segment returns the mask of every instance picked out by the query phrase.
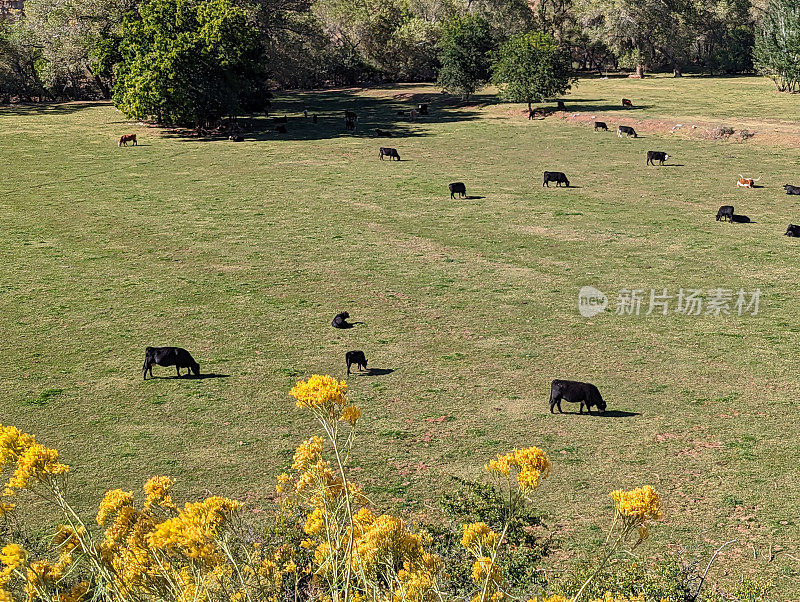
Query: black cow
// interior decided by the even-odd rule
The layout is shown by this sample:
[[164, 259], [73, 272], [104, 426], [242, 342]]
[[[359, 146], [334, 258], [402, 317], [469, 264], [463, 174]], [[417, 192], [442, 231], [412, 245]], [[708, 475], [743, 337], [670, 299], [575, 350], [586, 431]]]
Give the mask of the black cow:
[[784, 186], [787, 195], [800, 195], [800, 187], [787, 184], [785, 184]]
[[352, 328], [353, 325], [345, 321], [350, 317], [347, 311], [337, 314], [331, 323], [333, 327], [343, 329]]
[[735, 223], [751, 223], [751, 219], [747, 216], [745, 215], [741, 215], [735, 214], [731, 216], [731, 221]]
[[153, 378], [152, 368], [153, 364], [165, 367], [175, 365], [178, 376], [180, 376], [180, 368], [186, 368], [199, 378], [200, 374], [200, 367], [187, 350], [177, 347], [147, 347], [145, 351], [145, 358], [142, 370], [144, 380], [148, 372]]
[[347, 120], [345, 123], [346, 131], [354, 131], [356, 126], [356, 122], [352, 120]]
[[595, 131], [599, 129], [601, 129], [608, 132], [608, 128], [606, 123], [601, 121], [595, 121], [594, 124], [594, 129]]
[[622, 134], [626, 134], [626, 136], [632, 136], [635, 138], [639, 138], [633, 127], [621, 125], [618, 128], [618, 137], [622, 137]]
[[376, 136], [381, 137], [392, 137], [392, 133], [390, 131], [386, 131], [378, 128], [375, 129]]
[[580, 403], [580, 413], [583, 413], [584, 404], [591, 415], [591, 407], [596, 406], [600, 414], [604, 413], [606, 409], [606, 404], [596, 386], [590, 383], [556, 379], [551, 382], [550, 408], [550, 413], [554, 413], [553, 411], [556, 406], [561, 414], [562, 413], [561, 404], [562, 399], [568, 402], [576, 403]]
[[317, 124], [318, 122], [318, 118], [316, 114], [313, 114], [312, 117], [312, 123]]
[[632, 108], [632, 101], [629, 99], [623, 98], [622, 101], [622, 106], [628, 108]]
[[800, 237], [800, 225], [789, 224], [786, 231], [785, 236], [796, 237]]
[[455, 198], [454, 194], [458, 194], [462, 198], [466, 196], [466, 188], [464, 182], [449, 183], [449, 187], [451, 199]]
[[564, 103], [562, 100], [558, 100], [557, 103], [557, 109], [560, 110], [566, 110], [566, 108]]
[[551, 181], [556, 182], [557, 187], [564, 183], [568, 188], [570, 185], [569, 181], [566, 176], [563, 172], [555, 172], [545, 171], [543, 175], [543, 182], [542, 186], [545, 186], [549, 187], [549, 182]]
[[239, 135], [230, 135], [229, 137], [229, 141], [239, 142], [244, 141], [244, 137], [242, 135], [238, 134]]
[[729, 205], [725, 205], [720, 207], [716, 216], [716, 221], [724, 220], [727, 216], [729, 222], [732, 221], [734, 213], [734, 207]]
[[658, 151], [647, 151], [646, 158], [647, 156], [646, 165], [655, 165], [654, 161], [659, 161], [659, 165], [663, 165], [665, 161], [669, 158], [669, 155], [666, 153]]
[[380, 147], [379, 154], [380, 160], [383, 160], [384, 156], [389, 157], [390, 161], [395, 158], [400, 162], [400, 156], [398, 152], [395, 148], [385, 147]]
[[419, 115], [428, 115], [428, 104], [419, 104], [418, 107], [418, 111]]
[[355, 351], [350, 351], [346, 352], [347, 375], [350, 375], [351, 371], [350, 370], [352, 365], [355, 364], [359, 366], [359, 370], [367, 370], [367, 360], [363, 351], [357, 350]]
[[356, 122], [358, 121], [358, 117], [357, 113], [346, 110], [345, 113], [345, 121], [352, 121]]

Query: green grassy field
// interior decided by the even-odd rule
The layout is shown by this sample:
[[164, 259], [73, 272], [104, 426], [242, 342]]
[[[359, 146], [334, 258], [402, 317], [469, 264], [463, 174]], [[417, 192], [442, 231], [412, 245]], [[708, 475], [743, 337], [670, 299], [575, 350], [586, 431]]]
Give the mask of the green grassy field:
[[[703, 141], [651, 134], [628, 140], [554, 117], [533, 121], [486, 93], [465, 106], [447, 104], [432, 86], [399, 86], [394, 89], [297, 94], [274, 100], [277, 115], [289, 114], [289, 134], [257, 133], [241, 143], [197, 140], [127, 121], [109, 105], [96, 103], [0, 109], [0, 157], [4, 166], [0, 194], [1, 421], [33, 432], [73, 466], [72, 495], [88, 514], [107, 488], [138, 488], [150, 474], [174, 475], [187, 498], [217, 493], [243, 499], [254, 512], [269, 505], [276, 473], [290, 464], [294, 446], [316, 429], [287, 395], [294, 382], [316, 372], [345, 377], [344, 352], [363, 348], [377, 374], [349, 377], [351, 398], [364, 407], [354, 474], [381, 508], [392, 508], [435, 521], [434, 501], [454, 475], [480, 479], [487, 459], [514, 446], [539, 445], [552, 459], [552, 472], [535, 499], [565, 556], [594, 547], [612, 512], [608, 491], [650, 483], [663, 494], [665, 516], [643, 554], [678, 545], [705, 550], [737, 537], [715, 572], [733, 579], [740, 568], [775, 578], [785, 599], [798, 599], [800, 404], [797, 377], [799, 241], [782, 236], [788, 223], [800, 221], [799, 201], [784, 194], [783, 183], [800, 184], [800, 162], [789, 145]], [[612, 128], [622, 95], [640, 105], [625, 118], [725, 120], [728, 125], [800, 123], [795, 97], [775, 94], [764, 78], [581, 80], [567, 108], [605, 115]], [[617, 290], [716, 288], [762, 290], [757, 316], [614, 315]], [[596, 383], [613, 411], [604, 417], [548, 414], [549, 382], [556, 377]], [[153, 368], [158, 379], [142, 382], [140, 368], [147, 345], [178, 345], [190, 349], [210, 379], [172, 379], [174, 369]], [[577, 290], [589, 284], [609, 294], [611, 311], [588, 320], [577, 313]], [[398, 121], [397, 110], [429, 99], [432, 116], [414, 123]], [[752, 218], [752, 225], [715, 222], [716, 209], [726, 203]], [[573, 188], [541, 188], [542, 170], [565, 170]], [[333, 314], [346, 309], [360, 325], [348, 332], [331, 329]], [[646, 150], [670, 152], [670, 167], [645, 167]], [[361, 115], [357, 134], [345, 135], [342, 112], [346, 107]], [[446, 184], [460, 179], [474, 198], [451, 201]], [[397, 146], [403, 162], [378, 161], [378, 146]], [[739, 174], [761, 178], [757, 190], [736, 189]], [[116, 148], [120, 134], [138, 134], [139, 147]], [[394, 131], [391, 141], [372, 137], [374, 126]], [[321, 116], [317, 126], [299, 115], [304, 106]]]

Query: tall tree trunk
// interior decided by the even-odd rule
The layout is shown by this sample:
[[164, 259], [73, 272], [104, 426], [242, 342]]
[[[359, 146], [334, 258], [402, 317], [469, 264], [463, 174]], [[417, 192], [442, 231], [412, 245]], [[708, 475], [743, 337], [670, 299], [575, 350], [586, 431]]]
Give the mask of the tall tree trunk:
[[645, 68], [643, 64], [640, 63], [636, 65], [636, 77], [639, 78], [643, 78], [644, 76], [644, 72]]

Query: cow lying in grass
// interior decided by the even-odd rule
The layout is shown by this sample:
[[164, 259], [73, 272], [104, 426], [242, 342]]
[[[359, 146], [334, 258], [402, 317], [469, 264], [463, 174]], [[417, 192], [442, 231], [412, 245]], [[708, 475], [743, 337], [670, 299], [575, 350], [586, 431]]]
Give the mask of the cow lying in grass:
[[785, 236], [796, 237], [800, 237], [800, 225], [789, 224], [786, 231]]
[[737, 187], [754, 188], [755, 186], [755, 182], [759, 181], [760, 179], [745, 178], [739, 173], [739, 178], [737, 182]]
[[583, 382], [556, 379], [551, 382], [550, 409], [550, 413], [554, 413], [554, 408], [558, 408], [559, 413], [563, 413], [561, 406], [561, 400], [573, 403], [580, 403], [580, 413], [583, 413], [584, 404], [591, 415], [591, 407], [595, 406], [600, 414], [604, 413], [606, 409], [606, 404], [595, 385]]
[[350, 317], [348, 312], [346, 311], [340, 313], [335, 316], [332, 322], [332, 326], [336, 328], [343, 329], [352, 328], [353, 325], [345, 321]]
[[785, 184], [784, 187], [785, 190], [787, 195], [800, 195], [800, 187], [787, 184]]
[[569, 181], [566, 176], [563, 172], [555, 172], [545, 171], [543, 175], [543, 182], [542, 186], [546, 186], [549, 187], [549, 182], [556, 182], [556, 186], [561, 186], [561, 184], [565, 184], [568, 188], [570, 185]]
[[143, 379], [145, 379], [148, 372], [153, 378], [152, 367], [155, 364], [163, 367], [175, 365], [178, 377], [180, 375], [180, 369], [185, 368], [193, 373], [196, 377], [200, 377], [200, 367], [187, 350], [177, 347], [147, 347], [143, 367]]

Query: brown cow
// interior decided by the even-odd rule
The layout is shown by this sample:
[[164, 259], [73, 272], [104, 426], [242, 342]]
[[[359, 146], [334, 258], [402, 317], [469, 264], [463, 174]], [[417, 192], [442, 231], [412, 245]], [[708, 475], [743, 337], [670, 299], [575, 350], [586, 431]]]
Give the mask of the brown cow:
[[745, 178], [739, 173], [739, 178], [737, 182], [737, 187], [754, 188], [755, 186], [755, 182], [759, 181], [760, 179]]
[[623, 98], [622, 101], [622, 106], [625, 107], [632, 108], [632, 101], [629, 99]]
[[127, 142], [132, 142], [133, 147], [138, 145], [137, 140], [136, 134], [130, 134], [128, 135], [122, 135], [118, 143], [118, 147], [127, 146]]

